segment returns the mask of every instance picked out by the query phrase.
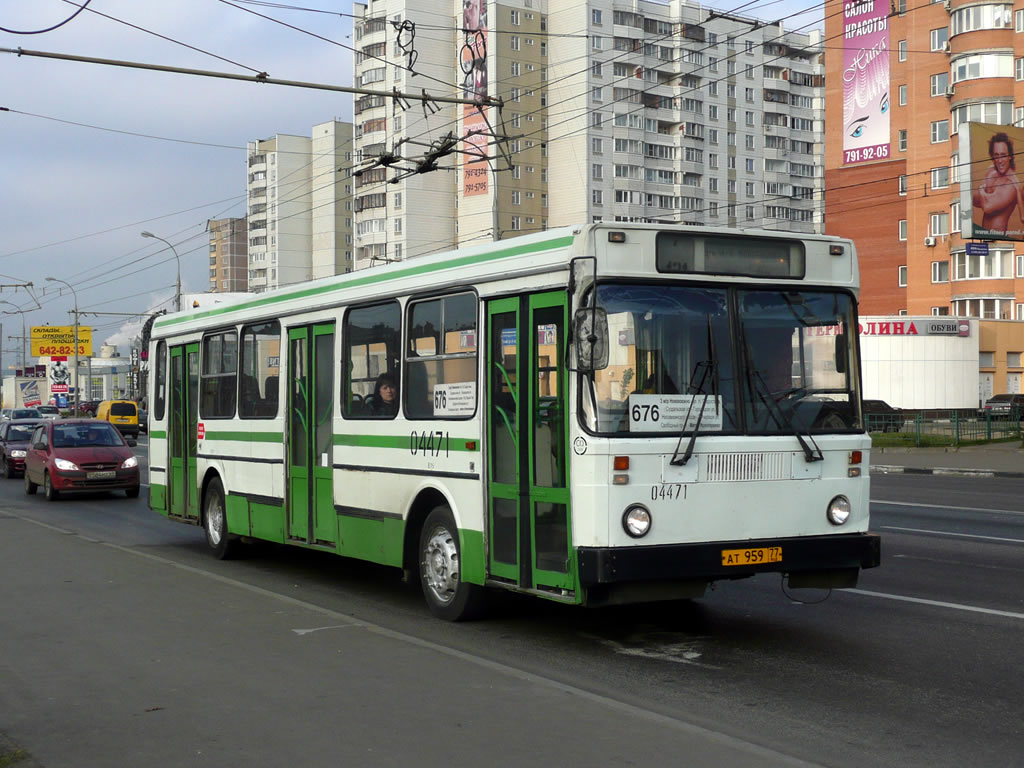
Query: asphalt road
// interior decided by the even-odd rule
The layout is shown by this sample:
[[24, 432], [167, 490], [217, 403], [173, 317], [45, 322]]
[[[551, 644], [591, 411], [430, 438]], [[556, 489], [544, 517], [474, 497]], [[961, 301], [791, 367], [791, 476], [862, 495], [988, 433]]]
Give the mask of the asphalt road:
[[165, 521], [139, 501], [113, 495], [48, 503], [40, 496], [26, 497], [18, 480], [0, 484], [0, 730], [45, 766], [303, 765], [711, 765], [947, 766], [1016, 764], [1024, 746], [1018, 657], [1024, 620], [1024, 498], [1019, 480], [894, 476], [873, 478], [873, 526], [884, 534], [882, 567], [865, 573], [856, 591], [785, 593], [777, 577], [722, 584], [700, 601], [598, 610], [575, 609], [501, 594], [488, 620], [455, 626], [430, 618], [418, 592], [386, 568], [274, 546], [255, 546], [242, 561], [220, 562], [206, 554], [201, 530]]

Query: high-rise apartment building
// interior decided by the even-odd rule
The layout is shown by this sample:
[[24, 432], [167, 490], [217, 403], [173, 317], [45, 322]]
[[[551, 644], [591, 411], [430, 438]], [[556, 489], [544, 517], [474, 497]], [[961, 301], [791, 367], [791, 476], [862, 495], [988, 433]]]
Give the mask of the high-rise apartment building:
[[[437, 80], [457, 83], [462, 95], [501, 97], [504, 109], [457, 106], [438, 110], [431, 119], [456, 126], [463, 152], [485, 151], [492, 157], [488, 172], [463, 153], [455, 173], [423, 174], [439, 183], [428, 198], [397, 185], [407, 205], [447, 212], [446, 201], [456, 199], [454, 241], [422, 243], [422, 253], [487, 237], [502, 238], [556, 226], [599, 220], [634, 220], [777, 228], [801, 232], [821, 231], [824, 92], [824, 63], [820, 33], [787, 32], [783, 27], [686, 4], [597, 0], [550, 5], [542, 0], [456, 0], [447, 20], [434, 14], [416, 36], [417, 73], [429, 63]], [[356, 7], [356, 84], [391, 89], [402, 49], [396, 24], [425, 14], [426, 0], [377, 0]], [[363, 96], [356, 99], [356, 149], [364, 161], [408, 134], [381, 122], [392, 109], [390, 98]], [[391, 210], [370, 209], [360, 196], [373, 193], [357, 181], [355, 226], [358, 255], [372, 229], [385, 226]], [[404, 74], [399, 77], [433, 91], [443, 86]]]
[[212, 219], [207, 222], [210, 243], [209, 282], [209, 292], [216, 293], [243, 292], [248, 291], [248, 240], [245, 217], [237, 218]]
[[966, 0], [911, 4], [901, 0], [864, 0], [855, 3], [830, 0], [825, 4], [826, 38], [831, 41], [826, 55], [826, 232], [856, 239], [862, 275], [861, 312], [867, 314], [953, 315], [998, 319], [1024, 319], [1024, 257], [1011, 241], [991, 241], [984, 248], [970, 247], [961, 235], [973, 212], [961, 209], [961, 178], [970, 179], [974, 159], [962, 156], [957, 131], [970, 123], [1024, 125], [1024, 88], [1024, 10], [1014, 10], [1011, 3], [979, 3]]
[[248, 142], [248, 266], [249, 290], [257, 292], [351, 270], [352, 266], [351, 223], [351, 183], [349, 167], [351, 160], [351, 125], [336, 120], [313, 126], [313, 138], [282, 134], [267, 139]]

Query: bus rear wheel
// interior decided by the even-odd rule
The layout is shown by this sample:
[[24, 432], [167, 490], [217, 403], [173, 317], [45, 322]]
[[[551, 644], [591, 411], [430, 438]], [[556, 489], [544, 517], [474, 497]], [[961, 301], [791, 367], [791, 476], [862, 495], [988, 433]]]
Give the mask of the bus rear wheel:
[[203, 502], [203, 523], [207, 542], [215, 557], [219, 559], [231, 559], [235, 555], [238, 544], [237, 539], [227, 532], [226, 511], [225, 497], [222, 483], [219, 478], [213, 478], [207, 487]]
[[419, 568], [421, 587], [430, 611], [440, 618], [451, 621], [469, 620], [478, 616], [483, 612], [485, 598], [485, 587], [465, 582], [461, 578], [461, 554], [457, 528], [451, 510], [446, 506], [437, 506], [430, 512], [421, 531], [419, 550]]

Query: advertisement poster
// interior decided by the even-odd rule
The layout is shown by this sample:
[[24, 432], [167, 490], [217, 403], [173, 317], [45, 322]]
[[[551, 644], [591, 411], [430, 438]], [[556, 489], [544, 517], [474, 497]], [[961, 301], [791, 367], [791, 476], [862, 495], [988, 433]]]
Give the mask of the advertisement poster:
[[23, 407], [34, 407], [42, 404], [40, 393], [39, 382], [34, 380], [32, 381], [23, 381], [18, 383], [21, 390], [22, 402]]
[[1024, 129], [1003, 125], [979, 123], [966, 123], [959, 128], [961, 183], [961, 237], [988, 240], [1024, 240], [1024, 177], [1016, 168], [1016, 157], [1024, 148]]
[[888, 0], [854, 0], [844, 4], [843, 36], [843, 165], [888, 159], [890, 155], [889, 31], [888, 22], [890, 7]]
[[51, 362], [49, 373], [50, 383], [50, 390], [52, 394], [56, 394], [60, 393], [65, 394], [69, 393], [70, 375], [70, 371], [65, 361], [57, 359]]
[[[463, 98], [484, 99], [488, 97], [487, 67], [487, 0], [464, 0], [463, 32], [464, 40], [459, 56], [459, 62], [463, 77]], [[468, 154], [463, 165], [463, 196], [474, 196], [488, 193], [489, 165], [486, 159], [488, 155], [489, 130], [485, 116], [487, 108], [463, 105], [463, 136]], [[471, 160], [472, 154], [477, 154], [483, 159]]]

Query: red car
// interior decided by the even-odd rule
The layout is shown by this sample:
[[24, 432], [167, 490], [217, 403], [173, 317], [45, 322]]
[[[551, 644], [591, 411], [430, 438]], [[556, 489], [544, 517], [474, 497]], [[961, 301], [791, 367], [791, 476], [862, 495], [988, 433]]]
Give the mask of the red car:
[[0, 422], [0, 472], [9, 480], [24, 471], [24, 461], [29, 441], [35, 427], [39, 422], [38, 418]]
[[124, 490], [129, 498], [137, 497], [140, 492], [140, 477], [138, 461], [131, 449], [136, 443], [133, 439], [126, 440], [115, 427], [108, 423], [91, 419], [68, 419], [56, 421], [48, 420], [37, 425], [32, 434], [25, 459], [24, 479], [26, 494], [34, 494], [38, 486], [42, 485], [47, 499], [53, 501], [63, 492]]

